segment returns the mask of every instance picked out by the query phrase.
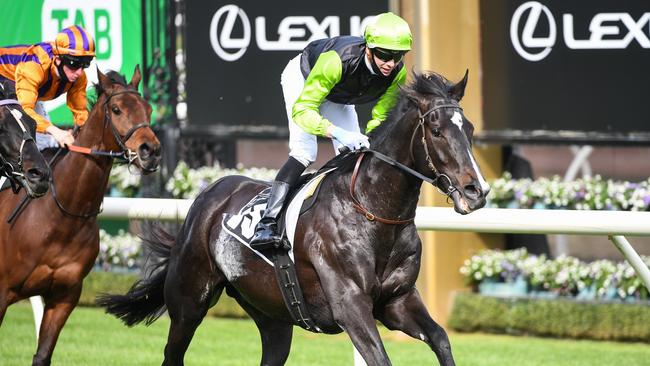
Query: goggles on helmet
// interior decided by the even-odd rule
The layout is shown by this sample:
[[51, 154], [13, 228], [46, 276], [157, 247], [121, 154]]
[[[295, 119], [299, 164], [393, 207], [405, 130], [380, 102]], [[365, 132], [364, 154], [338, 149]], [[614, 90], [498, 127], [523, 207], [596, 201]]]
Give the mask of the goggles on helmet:
[[77, 70], [81, 68], [85, 69], [89, 67], [93, 57], [78, 57], [67, 55], [61, 55], [60, 58], [63, 64], [64, 65], [73, 70]]
[[398, 51], [388, 50], [380, 48], [372, 48], [371, 50], [372, 54], [380, 60], [384, 62], [388, 62], [392, 60], [396, 63], [400, 62], [404, 56], [406, 52], [404, 51]]

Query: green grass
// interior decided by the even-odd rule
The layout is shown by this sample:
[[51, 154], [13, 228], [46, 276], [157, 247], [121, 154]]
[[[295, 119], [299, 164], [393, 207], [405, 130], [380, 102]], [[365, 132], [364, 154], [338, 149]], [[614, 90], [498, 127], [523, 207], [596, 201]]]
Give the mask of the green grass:
[[[451, 333], [450, 337], [457, 365], [568, 365], [575, 366], [612, 365], [650, 365], [650, 348], [649, 344], [566, 340], [479, 334], [467, 334]], [[61, 335], [53, 359], [53, 365], [159, 365], [162, 360], [162, 353], [166, 338], [169, 321], [165, 316], [149, 327], [140, 326], [127, 328], [114, 318], [103, 313], [100, 309], [79, 307], [74, 311]], [[216, 318], [206, 318], [197, 331], [186, 357], [186, 365], [258, 365], [261, 349], [256, 327], [251, 321]], [[34, 326], [29, 303], [20, 303], [10, 307], [0, 330], [0, 366], [29, 365], [35, 349]], [[329, 336], [312, 334], [296, 328], [288, 365], [312, 365], [319, 366], [352, 365], [352, 347], [346, 335]], [[403, 338], [400, 334], [382, 329], [383, 338], [394, 365], [436, 365], [435, 357], [424, 343]]]

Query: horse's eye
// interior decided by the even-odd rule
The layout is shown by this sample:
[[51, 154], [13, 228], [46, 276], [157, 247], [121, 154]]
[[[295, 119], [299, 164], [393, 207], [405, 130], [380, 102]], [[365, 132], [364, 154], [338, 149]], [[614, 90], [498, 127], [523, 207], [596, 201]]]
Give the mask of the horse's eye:
[[112, 112], [117, 115], [118, 115], [122, 112], [120, 110], [117, 106], [113, 106], [112, 108]]
[[440, 137], [441, 135], [440, 130], [437, 128], [433, 128], [432, 131], [432, 135], [435, 137]]

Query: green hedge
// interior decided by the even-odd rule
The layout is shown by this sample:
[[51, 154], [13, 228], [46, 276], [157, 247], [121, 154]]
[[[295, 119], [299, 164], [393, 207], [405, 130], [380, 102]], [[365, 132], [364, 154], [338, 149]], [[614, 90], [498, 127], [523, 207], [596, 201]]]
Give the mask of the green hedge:
[[[95, 301], [95, 297], [101, 293], [122, 294], [126, 293], [135, 281], [139, 278], [139, 274], [128, 274], [109, 272], [92, 271], [84, 280], [82, 294], [78, 305], [85, 306], [96, 306]], [[226, 317], [243, 318], [248, 316], [235, 300], [226, 295], [224, 291], [216, 305], [209, 310], [208, 315], [213, 316]]]
[[544, 336], [629, 341], [639, 341], [650, 342], [650, 303], [584, 302], [566, 299], [504, 298], [491, 297], [474, 294], [460, 293], [456, 295], [448, 325], [452, 329], [463, 332], [479, 331], [496, 333], [525, 334]]

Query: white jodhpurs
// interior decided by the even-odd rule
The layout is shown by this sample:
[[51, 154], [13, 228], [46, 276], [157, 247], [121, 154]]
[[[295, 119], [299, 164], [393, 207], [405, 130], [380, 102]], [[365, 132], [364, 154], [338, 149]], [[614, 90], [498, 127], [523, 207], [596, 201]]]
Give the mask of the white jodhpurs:
[[[46, 133], [39, 133], [37, 132], [35, 136], [35, 141], [38, 149], [41, 151], [47, 148], [56, 148], [60, 146], [53, 136]], [[49, 116], [42, 102], [37, 102], [34, 107], [35, 112], [42, 116], [49, 121]]]
[[[292, 116], [293, 105], [298, 98], [303, 89], [305, 80], [300, 69], [300, 54], [289, 61], [282, 73], [281, 78], [281, 82], [289, 125], [290, 140], [289, 145], [290, 151], [289, 155], [293, 157], [304, 165], [307, 166], [314, 162], [317, 156], [317, 136], [307, 133], [293, 121]], [[321, 115], [336, 126], [349, 131], [360, 132], [357, 113], [354, 105], [339, 104], [325, 100], [320, 106], [319, 110]], [[343, 146], [333, 139], [332, 139], [336, 155], [338, 153], [338, 149]]]

